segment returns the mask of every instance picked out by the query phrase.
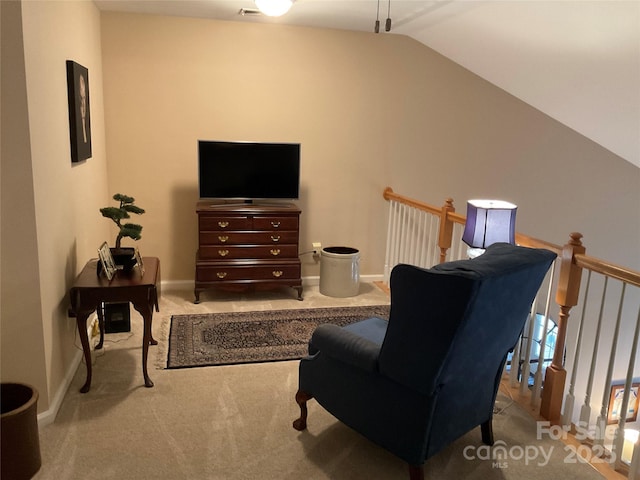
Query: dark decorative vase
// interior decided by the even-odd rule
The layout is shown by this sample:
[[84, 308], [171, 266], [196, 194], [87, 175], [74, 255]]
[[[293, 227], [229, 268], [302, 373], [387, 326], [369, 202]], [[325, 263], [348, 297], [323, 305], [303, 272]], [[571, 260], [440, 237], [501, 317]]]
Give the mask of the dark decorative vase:
[[110, 248], [110, 250], [116, 266], [122, 266], [123, 273], [130, 273], [136, 263], [135, 255], [135, 249], [131, 247], [123, 247], [121, 248]]
[[0, 442], [1, 448], [0, 458], [1, 470], [0, 476], [4, 479], [23, 480], [31, 479], [41, 467], [41, 461], [38, 426], [37, 421], [37, 409], [38, 393], [36, 389], [30, 385], [17, 383], [2, 383], [0, 389], [0, 395], [2, 399], [0, 428], [1, 436]]

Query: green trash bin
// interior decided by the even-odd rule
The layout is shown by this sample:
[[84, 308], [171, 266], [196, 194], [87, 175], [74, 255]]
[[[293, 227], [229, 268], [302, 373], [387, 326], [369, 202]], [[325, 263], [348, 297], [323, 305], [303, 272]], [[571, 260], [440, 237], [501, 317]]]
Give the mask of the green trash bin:
[[31, 479], [41, 467], [41, 460], [37, 419], [37, 409], [38, 393], [36, 389], [30, 385], [15, 383], [0, 383], [0, 404], [1, 408], [0, 429], [0, 462], [1, 466], [0, 479], [15, 480]]

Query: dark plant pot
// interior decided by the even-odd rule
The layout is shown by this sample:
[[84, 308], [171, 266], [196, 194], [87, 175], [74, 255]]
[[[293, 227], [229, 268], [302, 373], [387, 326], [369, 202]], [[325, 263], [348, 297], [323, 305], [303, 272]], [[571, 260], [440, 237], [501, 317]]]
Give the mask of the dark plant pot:
[[0, 391], [1, 402], [0, 449], [1, 479], [19, 480], [32, 478], [41, 466], [41, 460], [37, 419], [37, 411], [38, 391], [33, 387], [25, 384], [13, 383], [2, 383]]
[[122, 266], [123, 272], [127, 273], [131, 272], [133, 268], [136, 263], [136, 260], [134, 255], [135, 249], [131, 247], [124, 247], [120, 248], [110, 248], [113, 259], [116, 266]]

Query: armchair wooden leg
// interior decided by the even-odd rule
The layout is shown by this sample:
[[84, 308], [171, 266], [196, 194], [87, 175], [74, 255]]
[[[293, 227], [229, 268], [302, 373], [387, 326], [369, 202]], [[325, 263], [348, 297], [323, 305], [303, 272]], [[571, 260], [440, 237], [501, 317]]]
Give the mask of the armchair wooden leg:
[[489, 421], [484, 422], [481, 426], [482, 442], [485, 444], [490, 446], [494, 444], [494, 439], [492, 427], [492, 419], [487, 420]]
[[301, 411], [300, 418], [296, 419], [293, 423], [293, 428], [299, 431], [305, 430], [307, 427], [307, 416], [308, 412], [306, 402], [314, 397], [311, 395], [301, 390], [296, 393], [295, 399], [299, 406]]
[[409, 465], [409, 480], [424, 480], [424, 465]]

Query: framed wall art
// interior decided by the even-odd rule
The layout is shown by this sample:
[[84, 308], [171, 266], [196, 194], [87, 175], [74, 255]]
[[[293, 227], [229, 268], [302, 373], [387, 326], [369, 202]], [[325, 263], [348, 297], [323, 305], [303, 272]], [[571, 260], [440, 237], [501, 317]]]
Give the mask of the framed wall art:
[[84, 161], [92, 156], [91, 133], [88, 69], [73, 61], [66, 60], [69, 117], [71, 158], [73, 163]]
[[[611, 387], [608, 413], [607, 420], [607, 424], [618, 423], [620, 416], [620, 412], [622, 408], [622, 403], [625, 384], [613, 384]], [[627, 410], [626, 422], [635, 422], [637, 419], [639, 404], [639, 396], [638, 396], [640, 384], [634, 380], [631, 387]]]

